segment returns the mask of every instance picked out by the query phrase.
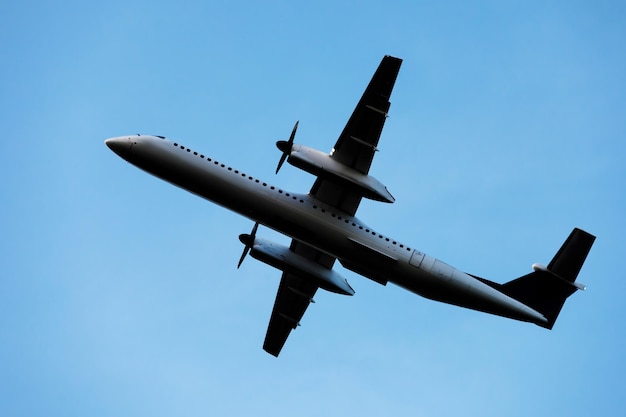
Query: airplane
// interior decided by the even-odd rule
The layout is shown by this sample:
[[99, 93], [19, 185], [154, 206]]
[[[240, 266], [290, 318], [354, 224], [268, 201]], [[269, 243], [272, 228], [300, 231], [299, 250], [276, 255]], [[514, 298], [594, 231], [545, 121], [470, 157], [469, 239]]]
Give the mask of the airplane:
[[[291, 332], [297, 327], [318, 289], [351, 296], [356, 292], [344, 277], [332, 268], [336, 260], [345, 268], [383, 285], [390, 282], [416, 294], [433, 300], [534, 324], [547, 329], [552, 329], [566, 299], [576, 291], [586, 287], [575, 280], [596, 237], [578, 228], [574, 229], [548, 265], [533, 264], [531, 273], [502, 284], [463, 272], [375, 229], [355, 216], [362, 198], [389, 203], [396, 201], [383, 184], [368, 174], [390, 106], [389, 99], [402, 62], [398, 57], [384, 56], [330, 154], [294, 142], [298, 121], [294, 126], [289, 139], [275, 143], [282, 153], [276, 170], [277, 174], [285, 162], [316, 176], [314, 183], [308, 194], [287, 191], [163, 136], [129, 135], [106, 139], [105, 144], [120, 157], [148, 173], [250, 219], [254, 224], [251, 233], [238, 236], [245, 247], [237, 268], [247, 255], [281, 270], [282, 274], [263, 345], [265, 351], [277, 358]], [[289, 247], [256, 236], [259, 224], [292, 238]]]

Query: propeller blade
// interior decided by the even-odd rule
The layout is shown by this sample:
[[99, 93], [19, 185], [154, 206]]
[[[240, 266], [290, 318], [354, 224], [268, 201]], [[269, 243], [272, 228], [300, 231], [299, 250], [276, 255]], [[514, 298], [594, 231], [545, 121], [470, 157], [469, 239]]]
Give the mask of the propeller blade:
[[288, 155], [288, 153], [283, 153], [281, 157], [277, 166], [276, 171], [275, 173], [277, 174], [284, 163]]
[[[242, 254], [237, 265], [237, 269], [239, 269], [243, 262], [246, 256], [248, 255], [250, 247], [247, 245], [246, 245]], [[241, 241], [241, 237], [247, 237], [247, 235], [240, 235], [240, 239]]]
[[239, 239], [245, 246], [242, 254], [237, 265], [237, 269], [239, 269], [245, 258], [248, 254], [254, 243], [257, 230], [258, 230], [258, 221], [254, 225], [252, 230], [250, 234], [243, 234], [239, 235]]
[[289, 139], [289, 143], [292, 144], [293, 144], [294, 138], [295, 138], [295, 134], [297, 130], [299, 122], [299, 119], [295, 124], [293, 128]]
[[296, 132], [298, 127], [299, 121], [297, 121], [294, 126], [288, 141], [278, 141], [276, 144], [278, 149], [282, 151], [282, 154], [280, 159], [276, 170], [276, 174], [277, 174], [287, 158], [291, 152]]

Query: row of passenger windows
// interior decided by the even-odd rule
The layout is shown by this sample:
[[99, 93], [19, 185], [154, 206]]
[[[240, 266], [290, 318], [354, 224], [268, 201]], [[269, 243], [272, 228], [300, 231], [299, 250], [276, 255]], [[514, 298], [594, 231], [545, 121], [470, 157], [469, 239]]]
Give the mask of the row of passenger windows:
[[[360, 230], [364, 230], [365, 232], [374, 236], [378, 236], [379, 238], [405, 249], [404, 245], [392, 240], [365, 227], [342, 217], [332, 212], [330, 212], [331, 217], [335, 218], [340, 221], [344, 221], [346, 224], [350, 224], [354, 227], [358, 227]], [[233, 172], [240, 175], [239, 171], [218, 162], [206, 156], [207, 161]], [[200, 157], [205, 160], [205, 156], [182, 146], [174, 142], [174, 146]], [[278, 193], [283, 194], [287, 197], [290, 197], [294, 200], [304, 203], [305, 201], [278, 188]], [[248, 179], [267, 187], [268, 184], [252, 177], [248, 175]], [[317, 205], [313, 204], [312, 206], [315, 210], [319, 210], [323, 213], [327, 213], [326, 209], [318, 207]], [[271, 190], [276, 190], [276, 186], [269, 185]], [[241, 177], [246, 177], [246, 173], [241, 173]], [[411, 247], [406, 247], [406, 251], [411, 251]]]

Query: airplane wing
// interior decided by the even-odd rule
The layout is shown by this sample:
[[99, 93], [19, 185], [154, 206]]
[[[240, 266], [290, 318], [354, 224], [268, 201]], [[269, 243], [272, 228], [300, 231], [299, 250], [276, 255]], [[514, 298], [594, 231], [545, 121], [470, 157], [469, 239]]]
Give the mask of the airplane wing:
[[[263, 347], [265, 351], [277, 357], [292, 330], [297, 327], [309, 304], [313, 302], [313, 297], [318, 287], [309, 281], [290, 273], [284, 272], [281, 279], [267, 331]], [[336, 259], [296, 240], [292, 240], [289, 250], [314, 261], [331, 270]]]
[[[380, 64], [337, 141], [331, 153], [332, 158], [339, 162], [364, 174], [368, 173], [390, 106], [389, 100], [402, 60], [391, 56], [385, 56]], [[319, 178], [315, 181], [310, 194], [318, 199], [351, 215], [355, 214], [362, 197], [342, 185], [326, 179]]]
[[[368, 173], [390, 105], [389, 100], [402, 60], [385, 55], [337, 141], [331, 155], [333, 159], [364, 174]], [[272, 355], [278, 356], [291, 331], [297, 327], [318, 287], [314, 284], [291, 273], [283, 273], [276, 297], [263, 348]], [[350, 215], [355, 214], [362, 197], [344, 185], [318, 176], [310, 192], [313, 197]], [[292, 240], [290, 247], [291, 250], [331, 270], [336, 259], [296, 240]]]

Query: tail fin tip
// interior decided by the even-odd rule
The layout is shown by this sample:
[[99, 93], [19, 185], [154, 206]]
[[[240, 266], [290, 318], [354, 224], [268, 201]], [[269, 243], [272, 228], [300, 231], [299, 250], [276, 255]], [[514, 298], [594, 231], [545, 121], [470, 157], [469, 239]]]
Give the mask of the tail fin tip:
[[559, 250], [548, 265], [547, 269], [554, 274], [571, 283], [574, 283], [583, 264], [595, 240], [594, 236], [583, 230], [578, 228], [574, 228]]

